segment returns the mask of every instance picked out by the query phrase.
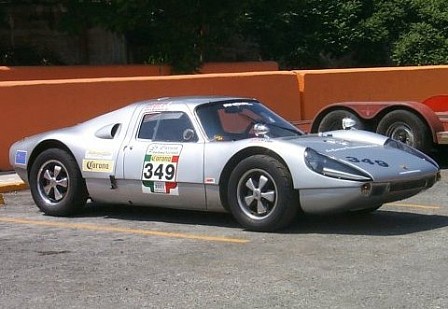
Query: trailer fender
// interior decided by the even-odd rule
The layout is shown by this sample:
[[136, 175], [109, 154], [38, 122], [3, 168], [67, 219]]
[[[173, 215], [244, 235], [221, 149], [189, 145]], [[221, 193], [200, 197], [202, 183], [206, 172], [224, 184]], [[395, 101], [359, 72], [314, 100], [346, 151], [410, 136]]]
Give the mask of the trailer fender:
[[[320, 124], [326, 115], [333, 111], [340, 110], [344, 110], [352, 113], [361, 119], [365, 125], [368, 122], [378, 123], [386, 114], [396, 110], [406, 110], [413, 113], [423, 120], [428, 127], [432, 137], [433, 142], [437, 143], [437, 132], [443, 131], [443, 125], [433, 110], [428, 106], [422, 103], [410, 101], [384, 101], [380, 102], [341, 102], [328, 105], [319, 111], [313, 120], [311, 127], [311, 133], [317, 133]], [[374, 128], [368, 128], [376, 131], [376, 124]]]

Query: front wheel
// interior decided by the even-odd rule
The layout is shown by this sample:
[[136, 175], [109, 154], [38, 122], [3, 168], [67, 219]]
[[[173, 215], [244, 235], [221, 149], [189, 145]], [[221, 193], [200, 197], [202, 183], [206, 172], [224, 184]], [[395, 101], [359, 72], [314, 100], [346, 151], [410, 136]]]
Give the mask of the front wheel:
[[285, 166], [277, 160], [269, 156], [263, 155], [255, 155], [245, 159], [238, 164], [231, 174], [228, 185], [228, 198], [230, 211], [238, 222], [247, 229], [258, 231], [273, 231], [288, 226], [296, 216], [298, 207], [298, 199], [296, 191], [293, 188], [291, 176]]
[[87, 199], [87, 192], [85, 184], [75, 159], [71, 155], [65, 151], [60, 149], [48, 149], [38, 155], [31, 167], [29, 178], [31, 194], [38, 207], [46, 214], [56, 216], [65, 216], [73, 214], [83, 208]]

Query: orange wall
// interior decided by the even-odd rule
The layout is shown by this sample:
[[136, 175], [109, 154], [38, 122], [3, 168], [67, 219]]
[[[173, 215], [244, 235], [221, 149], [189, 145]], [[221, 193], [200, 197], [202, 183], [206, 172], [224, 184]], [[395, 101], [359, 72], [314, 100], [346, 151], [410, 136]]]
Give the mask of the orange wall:
[[[35, 80], [15, 81], [0, 81], [0, 122], [1, 126], [0, 147], [0, 170], [9, 170], [8, 153], [9, 146], [15, 141], [25, 136], [52, 129], [75, 124], [137, 100], [166, 96], [211, 94], [256, 97], [290, 121], [312, 119], [318, 110], [328, 104], [343, 101], [402, 100], [422, 101], [428, 97], [439, 94], [448, 94], [448, 66], [427, 66], [421, 67], [330, 70], [298, 71], [282, 71], [164, 76], [153, 76], [101, 78]], [[218, 66], [214, 69], [224, 70]]]
[[[44, 80], [86, 78], [119, 77], [152, 76], [166, 76], [172, 74], [170, 66], [166, 65], [106, 65], [102, 66], [16, 66], [10, 67], [4, 66], [0, 66], [0, 81]], [[256, 72], [259, 71], [278, 71], [279, 68], [277, 63], [272, 61], [264, 62], [247, 62], [225, 63], [206, 63], [200, 68], [199, 73], [205, 74], [222, 73]]]
[[144, 76], [161, 76], [170, 75], [171, 71], [169, 66], [163, 65], [116, 65], [110, 66], [104, 65], [106, 66], [50, 66], [46, 67], [32, 66], [28, 67], [24, 66], [14, 66], [12, 67], [0, 66], [0, 81], [13, 81], [36, 80], [62, 79], [85, 78], [108, 77]]
[[448, 66], [423, 66], [418, 67], [379, 68], [359, 69], [315, 70], [310, 70], [296, 71], [299, 77], [299, 81], [302, 103], [301, 109], [304, 119], [312, 119], [319, 110], [330, 103], [349, 101], [395, 101], [399, 100], [410, 101], [421, 101], [433, 95], [442, 94], [448, 94]]
[[92, 117], [120, 107], [137, 100], [167, 96], [211, 94], [252, 97], [256, 97], [289, 119], [296, 120], [301, 119], [297, 75], [292, 72], [259, 72], [255, 73], [246, 73], [187, 75], [156, 77], [100, 78], [84, 79], [47, 80], [33, 81], [10, 81], [0, 82], [0, 121], [2, 128], [0, 143], [0, 170], [9, 170], [8, 149], [13, 142], [26, 136], [48, 130], [76, 124]]

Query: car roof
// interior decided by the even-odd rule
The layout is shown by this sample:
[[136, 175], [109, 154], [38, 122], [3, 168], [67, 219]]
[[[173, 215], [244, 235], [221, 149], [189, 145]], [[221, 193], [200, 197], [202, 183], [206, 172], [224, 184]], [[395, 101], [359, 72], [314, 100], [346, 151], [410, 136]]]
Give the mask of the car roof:
[[140, 105], [144, 105], [146, 106], [151, 105], [168, 104], [172, 106], [178, 105], [186, 105], [193, 108], [199, 105], [210, 103], [228, 101], [234, 101], [248, 100], [252, 101], [256, 99], [252, 98], [248, 98], [229, 96], [217, 96], [211, 95], [209, 96], [190, 96], [168, 97], [164, 97], [156, 99], [145, 100], [143, 101], [137, 102], [134, 104]]

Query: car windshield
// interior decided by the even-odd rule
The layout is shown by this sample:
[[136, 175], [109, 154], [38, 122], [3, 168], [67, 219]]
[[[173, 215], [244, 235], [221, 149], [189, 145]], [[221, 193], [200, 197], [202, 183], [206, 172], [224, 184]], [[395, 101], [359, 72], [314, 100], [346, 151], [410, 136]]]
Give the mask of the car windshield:
[[303, 133], [287, 121], [282, 118], [257, 101], [227, 101], [201, 105], [197, 108], [196, 112], [207, 136], [209, 140], [218, 141], [232, 141], [255, 137], [254, 124], [262, 124], [269, 130], [265, 137], [282, 137], [303, 135]]

